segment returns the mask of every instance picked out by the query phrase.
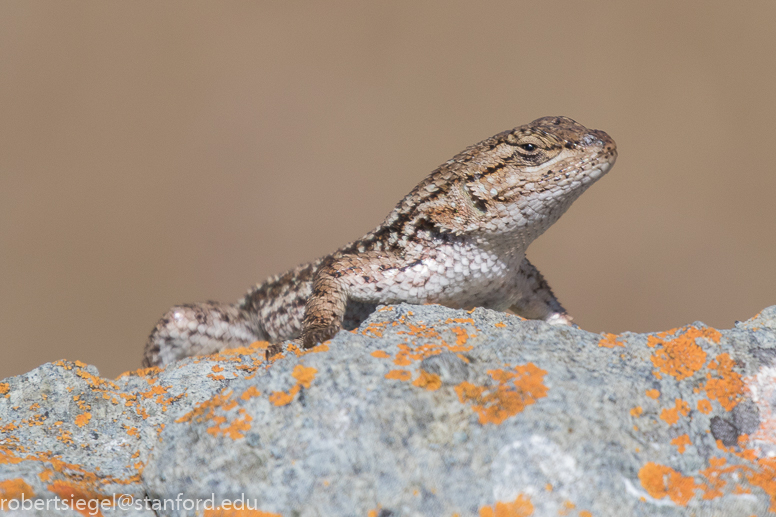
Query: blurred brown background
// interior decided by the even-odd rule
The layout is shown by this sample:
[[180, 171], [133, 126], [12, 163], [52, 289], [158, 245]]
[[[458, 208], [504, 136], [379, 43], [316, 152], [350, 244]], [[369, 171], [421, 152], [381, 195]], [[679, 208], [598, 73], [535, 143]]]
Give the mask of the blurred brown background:
[[499, 131], [548, 115], [566, 115], [611, 134], [619, 146], [619, 162], [528, 252], [580, 326], [593, 331], [659, 331], [698, 320], [724, 328], [776, 302], [775, 239], [776, 2], [416, 2], [71, 2], [8, 0], [0, 8], [0, 377], [20, 374], [44, 362], [63, 358], [87, 360], [108, 377], [138, 367], [146, 336], [164, 311], [172, 304], [210, 299], [237, 301], [249, 286], [270, 275], [330, 251], [372, 229], [421, 178], [465, 147]]

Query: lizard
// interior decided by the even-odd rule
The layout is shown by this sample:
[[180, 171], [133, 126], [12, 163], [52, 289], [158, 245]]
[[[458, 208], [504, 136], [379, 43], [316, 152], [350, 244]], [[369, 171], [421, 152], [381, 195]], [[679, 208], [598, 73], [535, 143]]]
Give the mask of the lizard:
[[327, 256], [272, 277], [252, 288], [236, 305], [211, 302], [174, 306], [162, 317], [147, 340], [143, 361], [144, 366], [161, 366], [188, 356], [209, 354], [261, 340], [276, 344], [292, 339], [306, 349], [332, 338], [339, 330], [356, 328], [377, 306], [405, 302], [415, 304], [435, 303], [454, 308], [482, 307], [515, 313], [525, 318], [542, 320], [555, 325], [575, 325], [541, 274], [525, 256], [527, 247], [562, 215], [587, 188], [610, 170], [618, 156], [615, 141], [603, 131], [589, 129], [568, 117], [544, 117], [493, 136], [467, 148], [434, 170], [397, 204], [381, 224], [361, 238]]

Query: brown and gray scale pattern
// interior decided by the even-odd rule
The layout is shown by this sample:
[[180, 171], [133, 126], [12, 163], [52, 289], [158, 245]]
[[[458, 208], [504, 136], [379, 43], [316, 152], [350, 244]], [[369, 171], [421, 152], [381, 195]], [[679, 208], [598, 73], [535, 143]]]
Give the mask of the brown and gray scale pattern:
[[572, 321], [538, 270], [524, 257], [528, 245], [554, 223], [590, 185], [610, 170], [617, 157], [616, 144], [604, 131], [590, 130], [568, 117], [546, 117], [498, 134], [468, 148], [437, 168], [407, 195], [376, 229], [328, 256], [269, 279], [251, 289], [237, 304], [201, 303], [173, 307], [159, 322], [145, 345], [144, 366], [163, 365], [187, 356], [205, 354], [263, 339], [274, 343], [297, 338], [306, 348], [330, 338], [342, 328], [354, 328], [380, 304], [406, 303], [435, 303], [454, 308], [486, 307], [567, 326]]

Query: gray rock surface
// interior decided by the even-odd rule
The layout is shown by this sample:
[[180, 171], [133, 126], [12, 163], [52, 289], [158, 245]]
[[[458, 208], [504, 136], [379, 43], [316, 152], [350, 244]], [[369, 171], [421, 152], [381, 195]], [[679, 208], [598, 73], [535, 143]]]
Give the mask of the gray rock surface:
[[[483, 309], [470, 313], [433, 306], [400, 305], [379, 309], [355, 333], [341, 332], [329, 343], [305, 353], [291, 347], [268, 362], [261, 344], [214, 356], [187, 359], [162, 370], [141, 370], [110, 380], [100, 378], [94, 367], [62, 360], [0, 382], [0, 501], [14, 515], [95, 515], [86, 505], [104, 500], [101, 515], [404, 516], [653, 516], [684, 515], [747, 516], [776, 514], [776, 306], [731, 329], [718, 331], [698, 323], [663, 333], [603, 335], [549, 325]], [[230, 512], [227, 503], [237, 500], [258, 511]], [[79, 512], [64, 509], [60, 498], [85, 507]], [[132, 509], [120, 508], [115, 494], [122, 494]], [[15, 510], [21, 505], [38, 504], [39, 510]], [[204, 505], [222, 505], [219, 511], [202, 511]], [[186, 510], [199, 499], [200, 510]]]

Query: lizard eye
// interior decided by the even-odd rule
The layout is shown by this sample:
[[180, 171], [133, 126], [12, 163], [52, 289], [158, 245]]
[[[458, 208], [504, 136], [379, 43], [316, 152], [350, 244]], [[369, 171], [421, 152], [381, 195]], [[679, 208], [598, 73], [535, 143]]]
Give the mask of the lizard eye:
[[541, 150], [543, 146], [540, 139], [533, 135], [528, 135], [511, 133], [506, 136], [506, 144], [519, 148], [526, 153], [531, 154], [535, 154]]

